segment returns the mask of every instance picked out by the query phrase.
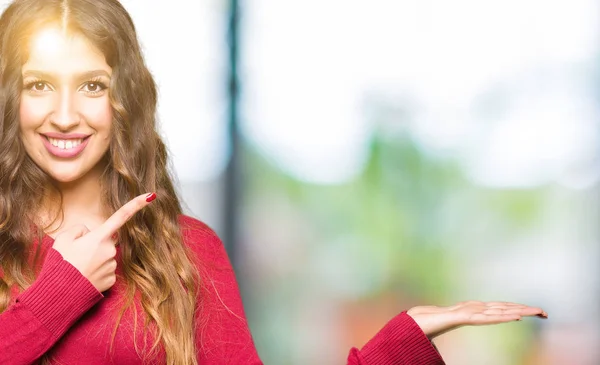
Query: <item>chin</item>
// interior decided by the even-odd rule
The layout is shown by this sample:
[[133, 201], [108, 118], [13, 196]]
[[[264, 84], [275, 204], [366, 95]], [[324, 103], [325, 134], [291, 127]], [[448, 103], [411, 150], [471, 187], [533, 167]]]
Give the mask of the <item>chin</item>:
[[52, 173], [47, 173], [50, 178], [55, 181], [59, 183], [70, 183], [79, 180], [82, 176], [78, 174]]
[[63, 165], [62, 164], [46, 166], [44, 170], [49, 177], [56, 182], [62, 184], [67, 184], [79, 181], [99, 181], [102, 174], [103, 168], [102, 163], [97, 163], [94, 165], [89, 166], [86, 164], [81, 164], [70, 162], [70, 163]]
[[47, 175], [49, 177], [53, 180], [58, 183], [70, 183], [79, 180], [86, 174], [78, 169], [68, 168], [57, 168], [57, 166], [47, 166], [42, 168], [42, 169]]

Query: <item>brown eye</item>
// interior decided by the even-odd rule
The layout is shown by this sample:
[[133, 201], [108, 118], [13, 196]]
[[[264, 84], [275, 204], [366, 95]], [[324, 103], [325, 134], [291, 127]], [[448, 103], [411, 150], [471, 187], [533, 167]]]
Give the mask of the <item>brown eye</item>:
[[83, 85], [83, 86], [81, 90], [92, 95], [101, 93], [101, 92], [107, 88], [106, 85], [100, 82], [88, 82]]
[[46, 92], [51, 91], [51, 88], [49, 84], [43, 81], [33, 81], [24, 85], [24, 89], [34, 93], [42, 93]]

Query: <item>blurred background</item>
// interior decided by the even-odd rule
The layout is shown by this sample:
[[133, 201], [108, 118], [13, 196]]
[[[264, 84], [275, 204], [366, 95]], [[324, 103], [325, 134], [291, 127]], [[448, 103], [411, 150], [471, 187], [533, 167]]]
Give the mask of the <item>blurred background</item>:
[[223, 239], [235, 265], [256, 346], [265, 364], [344, 364], [350, 347], [360, 347], [395, 315], [417, 304], [449, 305], [467, 299], [516, 301], [544, 307], [551, 317], [546, 321], [534, 319], [491, 327], [463, 328], [435, 340], [448, 365], [599, 365], [599, 282], [600, 76], [599, 1], [585, 0], [421, 0], [417, 1], [265, 0], [142, 1], [122, 0], [136, 22], [147, 61], [160, 86], [160, 127], [171, 151], [173, 167], [187, 212], [211, 225]]

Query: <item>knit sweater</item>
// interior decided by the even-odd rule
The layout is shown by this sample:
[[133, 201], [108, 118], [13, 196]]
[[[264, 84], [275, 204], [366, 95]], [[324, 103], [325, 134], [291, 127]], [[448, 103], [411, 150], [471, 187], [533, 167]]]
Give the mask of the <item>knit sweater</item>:
[[[105, 293], [99, 293], [84, 276], [52, 248], [53, 239], [46, 235], [41, 242], [42, 265], [39, 275], [33, 284], [21, 293], [15, 291], [11, 304], [0, 316], [0, 365], [39, 364], [42, 356], [47, 355], [52, 364], [78, 364], [95, 365], [118, 364], [165, 364], [164, 353], [160, 352], [149, 357], [144, 350], [152, 346], [152, 339], [139, 328], [144, 324], [142, 315], [138, 316], [136, 331], [133, 310], [126, 311], [112, 339], [116, 317], [119, 311], [124, 288], [119, 281]], [[226, 364], [257, 365], [262, 363], [256, 351], [244, 313], [243, 306], [233, 270], [223, 245], [215, 233], [202, 222], [183, 215], [179, 221], [184, 241], [196, 257], [203, 283], [200, 295], [201, 300], [195, 325], [198, 364]], [[385, 325], [361, 350], [351, 349], [347, 361], [348, 365], [444, 365], [442, 359], [420, 328], [406, 313], [402, 312]], [[137, 297], [135, 303], [137, 313], [144, 313]]]

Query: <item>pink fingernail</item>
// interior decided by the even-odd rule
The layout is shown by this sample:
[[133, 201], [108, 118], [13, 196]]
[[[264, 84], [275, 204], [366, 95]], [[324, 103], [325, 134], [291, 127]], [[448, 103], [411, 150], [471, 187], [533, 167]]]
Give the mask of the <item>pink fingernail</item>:
[[153, 192], [153, 193], [148, 194], [146, 197], [146, 201], [148, 202], [152, 202], [156, 197], [156, 193]]

